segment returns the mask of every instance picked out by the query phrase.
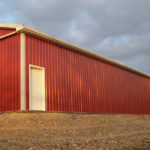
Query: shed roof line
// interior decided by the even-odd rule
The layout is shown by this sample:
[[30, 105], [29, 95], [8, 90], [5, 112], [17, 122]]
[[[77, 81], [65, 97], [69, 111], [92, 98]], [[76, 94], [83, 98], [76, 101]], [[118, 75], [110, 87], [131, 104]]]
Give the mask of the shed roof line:
[[[143, 75], [142, 76], [150, 78], [150, 74], [145, 73], [129, 67], [125, 65], [119, 63], [103, 56], [101, 56], [99, 55], [82, 48], [81, 48], [77, 46], [75, 46], [66, 42], [62, 40], [57, 39], [49, 35], [36, 30], [23, 25], [9, 24], [0, 24], [0, 28], [7, 29], [12, 29], [16, 30], [16, 34], [17, 32], [24, 33], [25, 33], [45, 40], [66, 48], [68, 48], [76, 52], [81, 53], [90, 57], [95, 58], [93, 59], [98, 59], [105, 62], [118, 67], [122, 69], [126, 70], [130, 72], [135, 73], [139, 75]], [[9, 37], [12, 34], [8, 34]], [[2, 38], [1, 36], [0, 40]], [[15, 33], [14, 31], [13, 34]], [[7, 35], [6, 36], [7, 38]]]

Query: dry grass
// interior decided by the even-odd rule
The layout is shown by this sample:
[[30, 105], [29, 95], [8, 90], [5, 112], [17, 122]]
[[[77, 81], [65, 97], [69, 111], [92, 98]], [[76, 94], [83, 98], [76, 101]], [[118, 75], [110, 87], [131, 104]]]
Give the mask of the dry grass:
[[0, 150], [62, 150], [120, 150], [126, 147], [136, 146], [137, 147], [142, 147], [150, 143], [150, 115], [115, 115], [93, 114], [73, 114], [69, 113], [33, 112], [13, 112], [11, 113], [4, 113], [0, 115]]
[[125, 148], [122, 150], [150, 150], [150, 145], [146, 145], [148, 146], [141, 146], [137, 148], [138, 147], [131, 147]]

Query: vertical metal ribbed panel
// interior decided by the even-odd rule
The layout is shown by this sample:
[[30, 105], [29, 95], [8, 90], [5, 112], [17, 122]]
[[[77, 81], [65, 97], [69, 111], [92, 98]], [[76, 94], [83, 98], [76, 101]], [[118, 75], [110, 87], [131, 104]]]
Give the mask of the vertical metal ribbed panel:
[[29, 108], [29, 64], [45, 67], [46, 75], [46, 96], [47, 110], [50, 111], [75, 112], [107, 113], [150, 113], [150, 79], [124, 70], [103, 62], [72, 51], [65, 48], [60, 47], [39, 39], [26, 35], [26, 97], [27, 111]]
[[0, 37], [10, 33], [14, 31], [15, 30], [12, 30], [0, 29]]
[[4, 39], [0, 40], [0, 111], [6, 111], [19, 110], [20, 108], [20, 35], [18, 34], [11, 36]]

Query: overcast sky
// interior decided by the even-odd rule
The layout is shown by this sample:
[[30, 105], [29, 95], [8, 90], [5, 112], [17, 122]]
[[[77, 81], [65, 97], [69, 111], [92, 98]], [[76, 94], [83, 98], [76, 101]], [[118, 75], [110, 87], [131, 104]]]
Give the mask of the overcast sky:
[[31, 27], [51, 35], [68, 42], [89, 50], [103, 56], [107, 57], [136, 69], [150, 74], [150, 0], [0, 0], [0, 23], [21, 24]]

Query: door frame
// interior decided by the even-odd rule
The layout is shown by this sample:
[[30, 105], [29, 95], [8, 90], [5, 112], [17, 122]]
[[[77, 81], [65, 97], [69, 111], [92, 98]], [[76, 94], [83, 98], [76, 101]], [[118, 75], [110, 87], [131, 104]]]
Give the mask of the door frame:
[[31, 105], [31, 101], [32, 97], [31, 92], [32, 94], [31, 85], [31, 74], [32, 68], [39, 69], [43, 71], [44, 71], [44, 88], [45, 100], [45, 110], [44, 110], [45, 112], [47, 107], [46, 104], [47, 106], [46, 99], [46, 86], [45, 88], [46, 83], [45, 82], [46, 82], [45, 77], [45, 68], [43, 67], [38, 66], [30, 64], [29, 65], [29, 110], [32, 110], [31, 107], [32, 109]]

